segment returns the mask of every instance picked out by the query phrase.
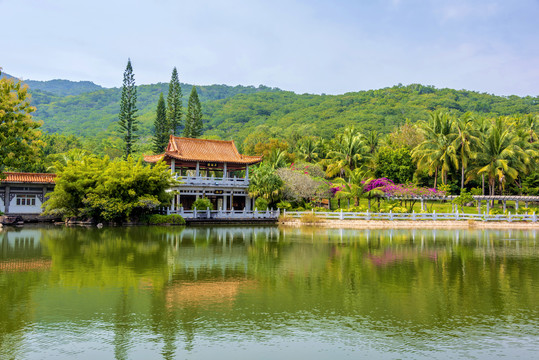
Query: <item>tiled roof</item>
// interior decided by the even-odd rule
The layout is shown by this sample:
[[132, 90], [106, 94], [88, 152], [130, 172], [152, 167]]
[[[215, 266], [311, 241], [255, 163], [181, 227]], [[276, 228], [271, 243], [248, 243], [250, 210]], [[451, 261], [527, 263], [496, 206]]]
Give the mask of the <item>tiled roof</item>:
[[40, 173], [31, 173], [9, 172], [5, 172], [4, 174], [7, 178], [0, 180], [1, 182], [12, 183], [27, 183], [48, 184], [54, 184], [55, 182], [56, 174]]
[[245, 164], [255, 164], [262, 161], [262, 156], [248, 156], [240, 154], [237, 150], [233, 141], [198, 139], [170, 136], [169, 143], [164, 154], [149, 156], [145, 156], [145, 161], [152, 162], [158, 161], [164, 156], [186, 161], [200, 161]]
[[164, 158], [164, 154], [159, 154], [161, 155], [145, 155], [144, 157], [144, 161], [154, 163], [160, 161]]

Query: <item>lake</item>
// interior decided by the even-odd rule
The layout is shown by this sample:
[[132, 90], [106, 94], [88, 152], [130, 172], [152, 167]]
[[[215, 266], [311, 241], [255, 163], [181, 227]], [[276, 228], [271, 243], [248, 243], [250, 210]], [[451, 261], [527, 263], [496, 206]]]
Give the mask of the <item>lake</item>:
[[106, 228], [26, 227], [0, 230], [0, 359], [333, 359], [452, 359], [533, 358], [539, 351], [539, 249], [536, 230], [359, 230], [268, 227], [152, 227]]

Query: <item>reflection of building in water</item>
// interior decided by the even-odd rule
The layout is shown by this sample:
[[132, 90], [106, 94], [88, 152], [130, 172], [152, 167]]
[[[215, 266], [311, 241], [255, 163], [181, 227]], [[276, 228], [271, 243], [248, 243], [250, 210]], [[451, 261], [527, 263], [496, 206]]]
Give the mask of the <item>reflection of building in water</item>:
[[277, 240], [280, 235], [277, 227], [230, 227], [222, 228], [200, 227], [202, 228], [192, 227], [186, 229], [179, 234], [167, 234], [167, 241], [172, 247], [172, 254], [168, 257], [169, 266], [173, 267], [173, 272], [184, 279], [195, 280], [213, 279], [217, 277], [224, 278], [240, 278], [246, 276], [248, 268], [248, 255], [247, 248], [243, 245], [259, 241]]
[[23, 271], [46, 270], [50, 269], [51, 263], [51, 259], [42, 256], [42, 246], [40, 241], [41, 233], [39, 230], [29, 229], [23, 229], [19, 231], [10, 231], [0, 232], [0, 271]]

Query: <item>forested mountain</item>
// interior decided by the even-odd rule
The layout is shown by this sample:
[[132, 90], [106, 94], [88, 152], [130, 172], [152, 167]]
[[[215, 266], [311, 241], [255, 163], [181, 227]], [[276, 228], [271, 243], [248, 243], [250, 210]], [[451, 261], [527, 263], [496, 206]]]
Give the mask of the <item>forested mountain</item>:
[[[408, 119], [413, 123], [419, 120], [426, 120], [430, 111], [438, 109], [446, 110], [459, 115], [468, 112], [487, 117], [539, 113], [539, 97], [500, 96], [463, 90], [442, 89], [416, 84], [405, 86], [399, 85], [389, 88], [355, 92], [338, 95], [299, 94], [268, 87], [214, 85], [197, 87], [204, 115], [204, 136], [209, 136], [236, 140], [240, 146], [244, 139], [258, 127], [263, 125], [278, 137], [286, 138], [301, 135], [315, 135], [327, 138], [348, 126], [353, 125], [363, 132], [374, 130], [384, 133], [389, 133]], [[44, 122], [43, 129], [51, 133], [71, 134], [89, 139], [116, 137], [116, 124], [118, 116], [121, 88], [102, 88], [90, 82], [75, 83], [65, 80], [58, 82], [54, 80], [49, 82], [28, 81], [32, 95], [32, 102], [37, 108], [35, 118]], [[168, 83], [138, 86], [138, 117], [141, 122], [140, 135], [146, 138], [152, 134], [157, 102], [161, 91], [166, 98], [168, 91]], [[184, 106], [192, 87], [188, 84], [181, 84]], [[100, 89], [96, 91], [80, 93], [83, 83], [92, 84]], [[58, 90], [54, 90], [56, 85], [65, 85]]]
[[505, 97], [463, 90], [442, 89], [416, 84], [406, 86], [397, 86], [382, 89], [356, 92], [339, 95], [300, 95], [290, 92], [264, 93], [237, 96], [219, 101], [206, 102], [203, 107], [207, 123], [207, 134], [214, 134], [224, 138], [229, 134], [236, 134], [237, 139], [242, 139], [260, 125], [266, 125], [277, 130], [284, 135], [288, 134], [315, 135], [328, 138], [338, 131], [349, 125], [357, 126], [363, 133], [374, 130], [384, 133], [389, 133], [408, 119], [412, 122], [427, 119], [429, 111], [441, 109], [460, 114], [471, 112], [484, 116], [493, 117], [504, 115], [526, 114], [539, 112], [539, 97], [521, 97], [515, 96]]
[[[30, 88], [33, 105], [37, 107], [35, 118], [44, 122], [43, 129], [49, 132], [56, 132], [88, 137], [100, 136], [114, 131], [120, 106], [121, 89], [117, 88], [103, 89], [97, 91], [71, 96], [56, 96], [50, 93]], [[138, 115], [141, 122], [141, 135], [147, 135], [151, 133], [158, 99], [161, 92], [166, 96], [168, 92], [168, 82], [149, 85], [141, 85], [137, 87], [137, 101]], [[251, 86], [239, 86], [212, 85], [208, 86], [197, 86], [199, 97], [202, 103], [232, 97], [239, 94], [247, 95], [262, 92], [276, 92], [281, 90], [262, 86], [257, 87]], [[184, 104], [186, 107], [188, 95], [193, 85], [181, 84]]]
[[[57, 79], [53, 80], [44, 81], [28, 80], [23, 80], [29, 87], [33, 91], [37, 90], [59, 96], [77, 95], [102, 89], [104, 88], [90, 81], [75, 81]], [[4, 73], [5, 77], [15, 78], [14, 76]]]

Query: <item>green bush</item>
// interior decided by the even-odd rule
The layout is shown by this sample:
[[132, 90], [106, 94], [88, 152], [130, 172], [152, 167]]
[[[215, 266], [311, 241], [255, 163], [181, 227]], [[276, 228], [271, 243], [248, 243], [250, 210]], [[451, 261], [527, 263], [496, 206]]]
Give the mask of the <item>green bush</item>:
[[476, 187], [478, 188], [472, 188], [470, 192], [471, 192], [471, 195], [482, 195], [482, 188]]
[[208, 208], [211, 210], [213, 210], [213, 205], [209, 199], [204, 197], [196, 200], [195, 201], [192, 206], [192, 209], [201, 210], [207, 210]]
[[268, 207], [268, 201], [265, 199], [260, 197], [256, 199], [255, 204], [255, 208], [259, 211], [265, 211]]
[[166, 224], [181, 225], [185, 225], [185, 220], [182, 216], [174, 214], [170, 215], [151, 214], [153, 215], [151, 215], [147, 216], [144, 222], [145, 222], [150, 225], [159, 225]]
[[290, 202], [286, 201], [282, 201], [276, 204], [277, 208], [282, 209], [288, 210], [292, 209], [292, 204]]

